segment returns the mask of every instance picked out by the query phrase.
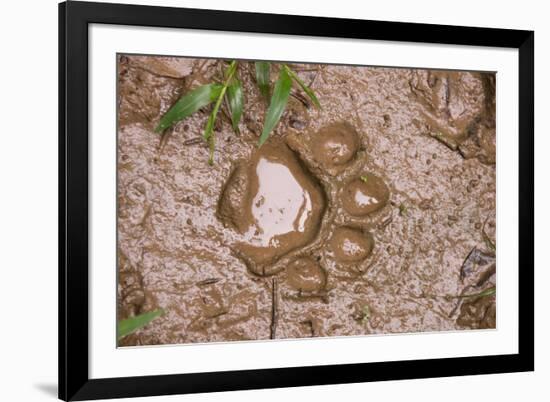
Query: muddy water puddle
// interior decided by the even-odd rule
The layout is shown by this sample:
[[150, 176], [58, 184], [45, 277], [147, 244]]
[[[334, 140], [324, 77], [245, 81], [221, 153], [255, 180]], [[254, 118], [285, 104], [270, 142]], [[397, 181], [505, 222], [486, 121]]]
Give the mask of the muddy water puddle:
[[216, 147], [213, 166], [208, 164], [209, 148], [201, 137], [211, 109], [205, 108], [173, 126], [162, 135], [153, 131], [163, 115], [183, 94], [218, 77], [221, 61], [212, 60], [126, 55], [118, 59], [118, 319], [123, 319], [161, 308], [165, 314], [119, 342], [121, 346], [451, 330], [496, 328], [495, 295], [475, 296], [496, 286], [495, 235], [495, 78], [494, 74], [324, 65], [290, 65], [317, 94], [323, 109], [316, 109], [295, 94], [290, 100], [278, 126], [261, 148], [257, 146], [268, 104], [256, 86], [253, 63], [240, 62], [239, 71], [245, 95], [244, 113], [236, 134], [228, 117], [222, 115], [215, 127]]

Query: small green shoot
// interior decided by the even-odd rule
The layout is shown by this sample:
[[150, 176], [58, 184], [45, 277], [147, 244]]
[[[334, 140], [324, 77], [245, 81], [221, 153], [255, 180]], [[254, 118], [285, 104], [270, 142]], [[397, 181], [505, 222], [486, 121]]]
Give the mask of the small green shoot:
[[[237, 60], [231, 60], [224, 73], [223, 82], [216, 82], [200, 86], [181, 97], [160, 120], [154, 131], [161, 133], [178, 122], [188, 117], [209, 104], [215, 103], [207, 121], [203, 135], [209, 146], [209, 157], [208, 162], [211, 166], [214, 161], [214, 151], [215, 143], [214, 128], [218, 114], [225, 100], [233, 130], [239, 134], [239, 124], [244, 111], [244, 98], [243, 87], [238, 75], [238, 64]], [[262, 96], [269, 100], [269, 104], [259, 142], [259, 146], [263, 145], [278, 123], [287, 105], [293, 83], [297, 84], [306, 94], [317, 108], [321, 108], [321, 104], [312, 89], [304, 83], [294, 71], [283, 63], [279, 70], [279, 76], [271, 93], [271, 83], [270, 79], [271, 63], [267, 62], [255, 62], [256, 81]]]
[[489, 217], [487, 217], [483, 224], [481, 231], [483, 239], [485, 243], [488, 248], [489, 249], [494, 252], [496, 251], [496, 247], [495, 243], [494, 243], [486, 232], [485, 229]]
[[133, 317], [123, 320], [119, 321], [117, 325], [117, 336], [118, 340], [144, 327], [156, 318], [164, 314], [164, 310], [158, 309], [153, 311], [149, 312]]
[[478, 298], [490, 296], [496, 294], [496, 287], [494, 286], [489, 288], [488, 288], [481, 292], [473, 294], [455, 296], [458, 298]]
[[496, 247], [492, 241], [487, 237], [484, 237], [484, 241], [488, 249], [494, 252], [496, 251]]
[[366, 175], [362, 175], [361, 177], [360, 175], [360, 179], [365, 183], [369, 182], [368, 181], [368, 177]]
[[402, 202], [399, 206], [399, 215], [402, 216], [407, 216], [407, 208]]
[[361, 321], [363, 325], [365, 325], [367, 324], [371, 314], [370, 308], [368, 305], [364, 305], [362, 311], [362, 316]]

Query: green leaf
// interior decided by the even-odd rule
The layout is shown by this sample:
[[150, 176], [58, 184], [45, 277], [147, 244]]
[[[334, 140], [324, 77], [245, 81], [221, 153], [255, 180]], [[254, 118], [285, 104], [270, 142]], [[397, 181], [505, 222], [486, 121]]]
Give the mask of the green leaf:
[[256, 81], [261, 93], [265, 98], [265, 99], [269, 99], [270, 93], [270, 62], [255, 62]]
[[285, 64], [283, 68], [287, 70], [288, 74], [297, 82], [302, 89], [308, 96], [317, 108], [321, 109], [322, 108], [319, 101], [316, 96], [312, 89], [303, 82], [294, 71], [287, 66]]
[[124, 337], [149, 324], [150, 322], [164, 313], [163, 309], [160, 309], [149, 312], [133, 317], [123, 320], [119, 321], [117, 327], [117, 336], [119, 340]]
[[238, 133], [238, 125], [242, 115], [244, 103], [244, 99], [241, 82], [236, 78], [232, 83], [227, 89], [227, 97], [229, 105], [231, 116], [232, 124], [234, 131]]
[[280, 71], [279, 77], [276, 83], [268, 110], [266, 116], [262, 133], [259, 142], [259, 146], [263, 145], [271, 132], [280, 120], [286, 106], [292, 85], [292, 81], [286, 69], [282, 68]]
[[203, 107], [218, 99], [218, 98], [224, 86], [220, 84], [208, 84], [199, 87], [191, 91], [179, 99], [168, 111], [161, 119], [158, 125], [155, 129], [156, 132], [161, 132], [194, 113]]

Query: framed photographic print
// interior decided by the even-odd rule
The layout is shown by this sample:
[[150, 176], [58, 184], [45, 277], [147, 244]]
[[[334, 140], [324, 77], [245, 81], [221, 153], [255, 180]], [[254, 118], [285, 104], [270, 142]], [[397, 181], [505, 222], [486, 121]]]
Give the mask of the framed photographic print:
[[526, 31], [68, 1], [59, 5], [60, 170], [59, 335], [59, 398], [78, 400], [525, 371], [534, 370], [533, 245], [534, 32]]

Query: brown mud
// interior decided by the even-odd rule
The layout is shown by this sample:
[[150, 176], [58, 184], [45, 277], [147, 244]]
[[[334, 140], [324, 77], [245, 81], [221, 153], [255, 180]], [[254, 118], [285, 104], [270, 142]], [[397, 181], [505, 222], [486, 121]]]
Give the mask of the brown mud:
[[118, 69], [118, 319], [123, 319], [161, 307], [166, 314], [119, 342], [121, 346], [451, 330], [496, 328], [495, 295], [469, 297], [496, 286], [495, 233], [496, 178], [495, 163], [495, 74], [345, 66], [289, 64], [316, 93], [323, 110], [317, 110], [295, 88], [279, 125], [259, 150], [257, 144], [267, 106], [255, 84], [253, 63], [241, 62], [238, 71], [246, 98], [243, 118], [236, 134], [223, 107], [215, 127], [216, 145], [214, 166], [208, 164], [208, 148], [201, 137], [210, 109], [205, 108], [159, 135], [153, 131], [160, 118], [183, 93], [221, 77], [222, 61], [214, 60], [120, 55]]

